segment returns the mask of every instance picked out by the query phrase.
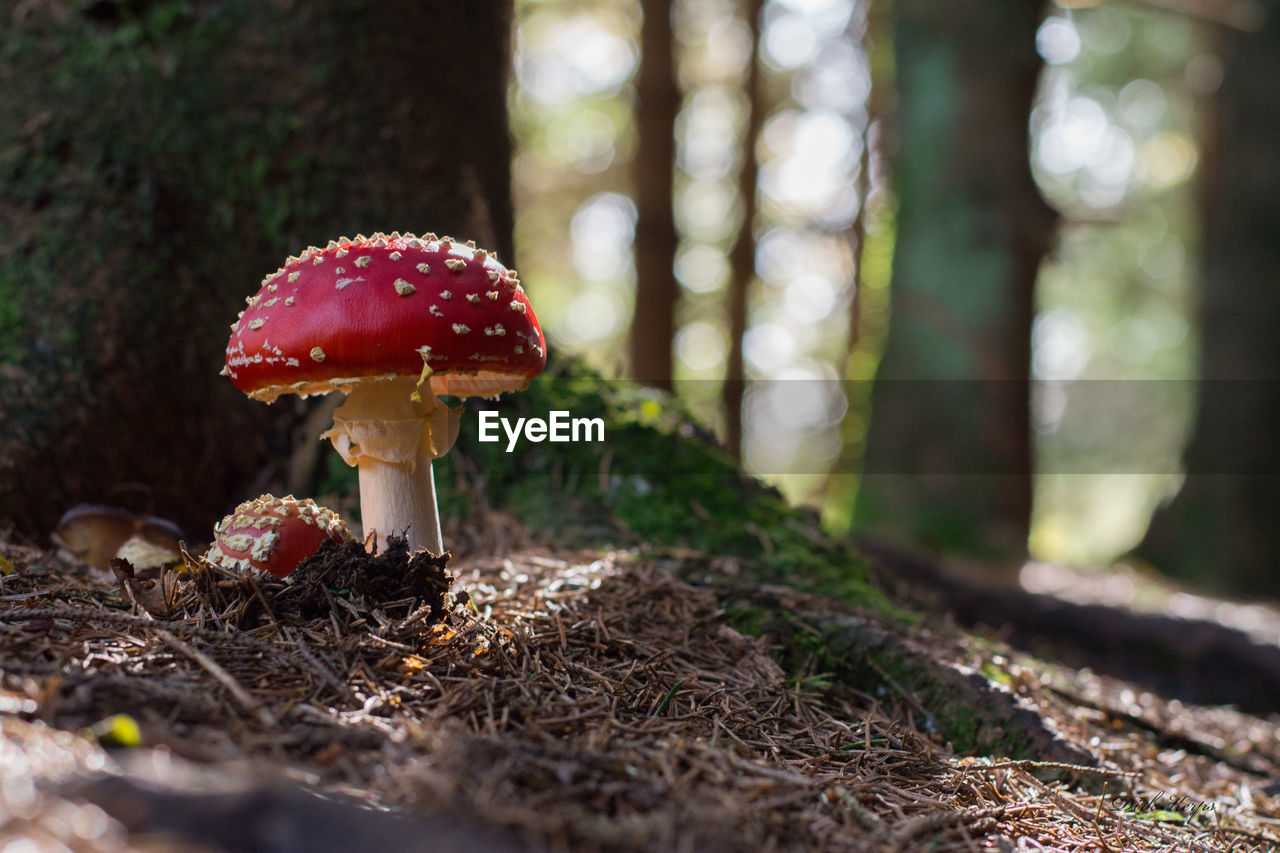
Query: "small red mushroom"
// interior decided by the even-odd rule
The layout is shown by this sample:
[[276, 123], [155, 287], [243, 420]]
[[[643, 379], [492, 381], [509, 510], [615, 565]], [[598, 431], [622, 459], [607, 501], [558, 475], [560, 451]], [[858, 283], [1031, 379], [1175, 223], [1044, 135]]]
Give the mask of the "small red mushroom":
[[334, 426], [325, 434], [348, 464], [359, 467], [361, 513], [365, 536], [375, 533], [375, 542], [391, 534], [407, 535], [410, 548], [443, 553], [431, 461], [447, 452], [457, 435], [457, 417], [436, 395], [494, 397], [503, 392], [523, 389], [545, 366], [545, 340], [529, 301], [515, 274], [482, 249], [430, 234], [420, 237], [397, 233], [333, 240], [324, 248], [311, 247], [267, 278], [232, 328], [224, 372], [248, 396], [270, 403], [283, 394], [310, 395], [344, 390], [349, 397], [335, 413]]
[[268, 494], [243, 503], [215, 526], [215, 541], [204, 558], [222, 567], [243, 571], [254, 569], [283, 578], [293, 572], [303, 560], [315, 553], [326, 539], [339, 543], [349, 541], [353, 538], [345, 524], [336, 513], [307, 499], [299, 500], [291, 496], [277, 498]]

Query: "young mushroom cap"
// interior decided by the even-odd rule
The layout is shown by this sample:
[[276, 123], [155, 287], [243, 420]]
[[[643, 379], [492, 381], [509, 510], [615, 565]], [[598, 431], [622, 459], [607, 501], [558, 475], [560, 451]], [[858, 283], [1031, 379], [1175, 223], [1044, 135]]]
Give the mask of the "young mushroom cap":
[[215, 526], [215, 540], [204, 559], [219, 566], [244, 572], [256, 569], [282, 578], [289, 575], [327, 539], [340, 543], [353, 539], [345, 524], [334, 511], [318, 505], [309, 499], [298, 500], [292, 496], [277, 498], [268, 494], [243, 503]]
[[233, 326], [227, 349], [225, 372], [235, 385], [251, 397], [270, 403], [283, 393], [307, 395], [339, 390], [350, 392], [358, 383], [402, 376], [417, 379], [429, 368], [431, 391], [436, 394], [491, 397], [512, 390], [522, 390], [545, 366], [545, 339], [517, 276], [484, 250], [431, 234], [420, 237], [397, 233], [331, 241], [326, 248], [310, 248], [267, 277]]

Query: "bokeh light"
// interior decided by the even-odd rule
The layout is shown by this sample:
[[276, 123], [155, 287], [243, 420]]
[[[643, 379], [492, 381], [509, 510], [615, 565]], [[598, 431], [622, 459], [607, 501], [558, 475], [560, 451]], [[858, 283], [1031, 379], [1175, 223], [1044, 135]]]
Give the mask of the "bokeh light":
[[[1059, 10], [1045, 18], [1036, 42], [1046, 66], [1031, 124], [1032, 168], [1045, 195], [1063, 216], [1059, 244], [1040, 270], [1033, 341], [1033, 374], [1038, 381], [1033, 412], [1039, 465], [1032, 539], [1033, 552], [1046, 558], [1105, 564], [1137, 543], [1156, 504], [1169, 493], [1191, 418], [1190, 383], [1194, 354], [1188, 336], [1194, 303], [1191, 286], [1196, 259], [1189, 254], [1196, 232], [1193, 182], [1199, 157], [1193, 135], [1197, 90], [1189, 81], [1201, 52], [1190, 25], [1178, 15], [1153, 9], [1097, 6]], [[1124, 411], [1136, 397], [1151, 397], [1153, 409], [1140, 451], [1154, 473], [1130, 471], [1071, 473], [1104, 453], [1104, 444], [1124, 431]], [[1110, 386], [1117, 389], [1105, 406], [1086, 402]], [[1212, 78], [1212, 63], [1198, 62]]]
[[[849, 406], [836, 381], [849, 369], [862, 379], [875, 359], [851, 359], [850, 325], [859, 261], [872, 298], [859, 310], [884, 319], [883, 288], [889, 277], [893, 235], [875, 230], [894, 205], [881, 155], [867, 48], [867, 5], [849, 0], [767, 0], [760, 45], [762, 133], [753, 149], [744, 140], [750, 104], [745, 88], [752, 52], [750, 28], [735, 0], [678, 0], [671, 6], [678, 80], [683, 96], [676, 126], [675, 217], [680, 239], [674, 270], [681, 289], [675, 372], [695, 412], [712, 424], [722, 423], [716, 384], [724, 375], [728, 346], [725, 299], [732, 276], [730, 254], [747, 209], [737, 181], [743, 164], [754, 158], [759, 170], [754, 281], [749, 282], [749, 325], [742, 344], [749, 389], [745, 406], [745, 463], [798, 499], [810, 498], [822, 479], [787, 472], [823, 472], [843, 456], [839, 417]], [[1090, 449], [1074, 431], [1080, 383], [1099, 379], [1176, 380], [1191, 375], [1192, 280], [1197, 259], [1193, 186], [1201, 158], [1194, 138], [1197, 101], [1221, 81], [1221, 63], [1185, 17], [1150, 7], [1073, 4], [1048, 13], [1035, 39], [1045, 65], [1029, 130], [1030, 165], [1045, 196], [1063, 215], [1059, 243], [1041, 268], [1032, 345], [1038, 455], [1048, 471], [1068, 471], [1073, 457]], [[571, 3], [517, 2], [516, 71], [511, 94], [519, 263], [554, 345], [584, 354], [599, 367], [620, 375], [635, 287], [632, 155], [636, 145], [633, 115], [641, 17], [637, 1], [593, 0]], [[1139, 535], [1151, 508], [1170, 488], [1168, 476], [1131, 480], [1047, 475], [1038, 481], [1034, 544], [1042, 557], [1107, 560]], [[1151, 439], [1173, 458], [1189, 418], [1190, 401], [1166, 412], [1169, 426]], [[786, 377], [798, 388], [828, 384], [838, 399], [794, 397], [779, 411], [780, 390], [765, 391]], [[809, 419], [802, 428], [786, 421], [799, 413]]]

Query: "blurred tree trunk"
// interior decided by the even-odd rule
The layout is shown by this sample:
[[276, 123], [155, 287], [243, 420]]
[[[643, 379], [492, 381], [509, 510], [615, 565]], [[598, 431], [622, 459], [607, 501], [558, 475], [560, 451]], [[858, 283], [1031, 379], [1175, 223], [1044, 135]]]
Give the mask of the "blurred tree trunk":
[[637, 215], [635, 243], [637, 285], [630, 340], [632, 378], [650, 386], [671, 390], [673, 371], [672, 353], [679, 288], [673, 270], [678, 241], [673, 212], [673, 173], [676, 153], [674, 132], [681, 96], [675, 74], [670, 3], [665, 0], [642, 0], [643, 22], [637, 88], [636, 121], [639, 141], [634, 168]]
[[745, 86], [748, 102], [748, 114], [742, 142], [742, 162], [739, 174], [739, 193], [743, 202], [743, 220], [729, 259], [731, 271], [727, 301], [729, 345], [722, 399], [726, 418], [725, 445], [734, 459], [740, 460], [742, 453], [742, 407], [746, 380], [744, 366], [743, 343], [747, 328], [750, 286], [755, 277], [756, 240], [754, 231], [758, 197], [758, 167], [756, 159], [756, 147], [763, 124], [765, 109], [762, 99], [759, 48], [761, 15], [764, 5], [763, 0], [746, 0], [743, 14], [748, 23], [752, 47]]
[[1139, 554], [1165, 573], [1197, 582], [1226, 593], [1280, 597], [1280, 522], [1280, 446], [1276, 441], [1280, 415], [1280, 253], [1280, 123], [1280, 87], [1280, 1], [1264, 2], [1266, 23], [1259, 32], [1233, 35], [1226, 45], [1224, 74], [1204, 160], [1204, 225], [1201, 376], [1197, 422], [1185, 457], [1186, 481], [1171, 504], [1157, 512]]
[[199, 543], [216, 519], [255, 489], [279, 486], [306, 403], [292, 399], [267, 406], [247, 400], [219, 375], [230, 323], [262, 280], [292, 253], [340, 235], [379, 230], [435, 231], [473, 238], [511, 258], [512, 228], [505, 102], [510, 31], [510, 0], [467, 3], [349, 0], [318, 4], [225, 0], [100, 0], [94, 3], [11, 3], [0, 12], [0, 442], [0, 520], [39, 535], [74, 501], [108, 502], [172, 517]]
[[888, 339], [876, 383], [856, 519], [861, 526], [896, 532], [928, 546], [986, 556], [1024, 554], [1031, 507], [1031, 451], [1029, 417], [1030, 332], [1036, 271], [1053, 235], [1055, 219], [1033, 183], [1028, 162], [1028, 119], [1041, 61], [1034, 46], [1042, 11], [1039, 4], [1020, 2], [901, 0], [893, 5], [898, 118], [894, 184], [899, 204]]

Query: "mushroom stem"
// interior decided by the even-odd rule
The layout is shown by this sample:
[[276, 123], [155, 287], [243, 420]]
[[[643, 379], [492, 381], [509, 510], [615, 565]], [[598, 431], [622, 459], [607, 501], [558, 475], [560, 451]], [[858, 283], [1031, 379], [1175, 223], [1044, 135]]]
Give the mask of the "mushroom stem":
[[438, 555], [443, 549], [432, 469], [432, 458], [445, 454], [457, 436], [457, 416], [428, 392], [420, 397], [414, 394], [419, 384], [412, 378], [398, 377], [379, 381], [362, 381], [353, 387], [345, 403], [334, 412], [334, 426], [324, 434], [349, 465], [358, 466], [362, 525], [366, 539], [373, 532], [373, 547], [384, 545], [388, 535], [406, 535], [411, 551], [424, 547]]
[[364, 535], [375, 534], [375, 548], [385, 547], [387, 535], [403, 533], [407, 538], [411, 553], [423, 547], [433, 554], [441, 554], [443, 550], [441, 526], [437, 507], [431, 456], [427, 455], [416, 459], [416, 465], [386, 463], [366, 456], [358, 463], [361, 512]]

